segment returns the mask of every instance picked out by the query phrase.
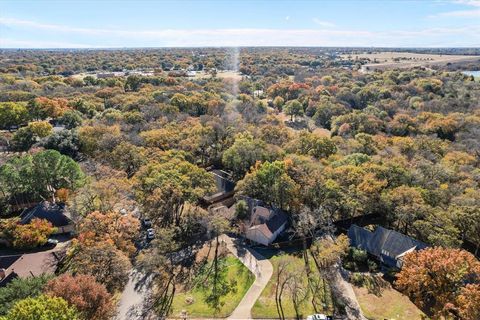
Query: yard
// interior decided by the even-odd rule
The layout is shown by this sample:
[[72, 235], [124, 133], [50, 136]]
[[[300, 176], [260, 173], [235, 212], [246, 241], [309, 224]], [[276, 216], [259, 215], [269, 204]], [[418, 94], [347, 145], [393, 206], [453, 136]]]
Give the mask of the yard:
[[[264, 290], [252, 309], [252, 318], [278, 318], [275, 300], [276, 278], [275, 276], [278, 270], [280, 259], [281, 261], [281, 256], [277, 255], [273, 255], [269, 259], [273, 266], [274, 271], [272, 277]], [[301, 304], [300, 302], [299, 308], [304, 318], [308, 315], [324, 311], [329, 314], [329, 308], [332, 304], [330, 294], [327, 292], [326, 302], [327, 300], [327, 310], [319, 310], [315, 311], [311, 302], [312, 296], [310, 292], [309, 292]], [[293, 302], [290, 294], [287, 293], [282, 296], [282, 304], [286, 318], [296, 318]], [[293, 255], [289, 255], [292, 259], [293, 264], [289, 267], [300, 270], [304, 267], [304, 258]], [[323, 289], [320, 289], [317, 295], [318, 298], [322, 299], [323, 295]], [[307, 278], [303, 276], [305, 286], [307, 283]], [[312, 271], [314, 268], [312, 262]]]
[[355, 294], [365, 317], [372, 320], [377, 320], [390, 319], [399, 320], [422, 319], [422, 316], [425, 316], [423, 312], [419, 309], [410, 301], [408, 297], [402, 294], [391, 287], [390, 283], [386, 282], [382, 288], [374, 290], [369, 289], [365, 286], [361, 287], [353, 286]]
[[239, 260], [232, 256], [227, 256], [225, 259], [228, 266], [228, 272], [227, 279], [236, 280], [236, 290], [227, 294], [223, 299], [224, 304], [218, 312], [217, 312], [206, 304], [204, 300], [205, 296], [205, 291], [200, 288], [195, 288], [187, 292], [181, 292], [174, 297], [171, 316], [174, 317], [179, 317], [183, 310], [186, 311], [189, 317], [216, 317], [221, 318], [229, 316], [241, 300], [252, 284], [254, 280], [254, 276]]

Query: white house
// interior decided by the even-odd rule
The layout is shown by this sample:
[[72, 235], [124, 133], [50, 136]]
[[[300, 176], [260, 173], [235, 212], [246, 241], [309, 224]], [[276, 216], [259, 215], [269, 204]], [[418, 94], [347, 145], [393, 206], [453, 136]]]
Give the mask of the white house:
[[255, 206], [252, 211], [250, 226], [246, 232], [246, 238], [257, 243], [267, 246], [273, 242], [282, 231], [284, 231], [288, 221], [287, 216], [283, 211], [276, 209], [271, 209], [261, 206]]

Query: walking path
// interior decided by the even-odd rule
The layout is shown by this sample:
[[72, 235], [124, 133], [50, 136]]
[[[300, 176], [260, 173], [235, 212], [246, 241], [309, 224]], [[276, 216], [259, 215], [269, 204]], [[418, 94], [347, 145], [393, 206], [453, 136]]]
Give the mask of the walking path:
[[265, 288], [273, 273], [273, 267], [270, 261], [252, 249], [245, 246], [240, 243], [239, 239], [233, 238], [227, 235], [222, 235], [221, 239], [229, 250], [234, 255], [255, 275], [255, 280], [237, 307], [233, 312], [228, 319], [252, 319], [251, 314], [251, 310], [264, 289]]

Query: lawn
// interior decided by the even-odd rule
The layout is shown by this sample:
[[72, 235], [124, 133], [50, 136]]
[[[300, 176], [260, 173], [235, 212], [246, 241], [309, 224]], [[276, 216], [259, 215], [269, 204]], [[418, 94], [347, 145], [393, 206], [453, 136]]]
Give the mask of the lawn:
[[[229, 316], [241, 300], [252, 284], [254, 280], [253, 274], [236, 258], [232, 256], [229, 256], [225, 258], [228, 266], [228, 274], [227, 278], [236, 280], [237, 283], [235, 292], [230, 292], [222, 299], [225, 303], [217, 313], [204, 302], [205, 292], [199, 288], [195, 288], [190, 291], [177, 294], [174, 298], [171, 316], [174, 317], [179, 317], [183, 309], [187, 312], [188, 317], [216, 317], [221, 318]], [[187, 300], [194, 301], [188, 304]]]
[[353, 286], [357, 298], [363, 313], [368, 319], [375, 320], [392, 319], [399, 320], [422, 319], [424, 313], [420, 310], [404, 295], [389, 286], [381, 290], [381, 292], [378, 296], [372, 293], [369, 293], [367, 288]]
[[[275, 300], [275, 275], [278, 269], [278, 263], [281, 256], [275, 255], [269, 259], [273, 266], [274, 272], [272, 277], [264, 290], [252, 309], [252, 314], [253, 318], [278, 318]], [[295, 310], [291, 299], [287, 293], [282, 298], [282, 304], [286, 318], [295, 318]], [[300, 306], [300, 309], [304, 318], [308, 315], [316, 313], [311, 302], [312, 298], [311, 293], [309, 293], [304, 301]], [[304, 260], [300, 257], [294, 256], [294, 264], [293, 268], [298, 268], [300, 269], [304, 267]], [[330, 295], [327, 291], [327, 309], [332, 305]], [[319, 312], [330, 313], [331, 310], [317, 310]], [[323, 291], [321, 289], [317, 296], [323, 296]], [[312, 270], [315, 270], [313, 266], [312, 264]], [[305, 284], [307, 280], [305, 276]]]

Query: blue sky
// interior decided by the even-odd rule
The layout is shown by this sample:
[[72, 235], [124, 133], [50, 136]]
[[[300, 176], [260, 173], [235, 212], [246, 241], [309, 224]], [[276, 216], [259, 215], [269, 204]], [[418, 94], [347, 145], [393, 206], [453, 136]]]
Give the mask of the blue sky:
[[5, 48], [150, 47], [187, 46], [377, 46], [400, 47], [480, 47], [480, 0], [366, 1], [359, 0], [353, 1], [289, 1], [285, 0], [257, 1], [199, 1], [109, 1], [105, 0], [89, 1], [25, 1], [21, 0], [11, 1], [0, 0], [0, 47]]

